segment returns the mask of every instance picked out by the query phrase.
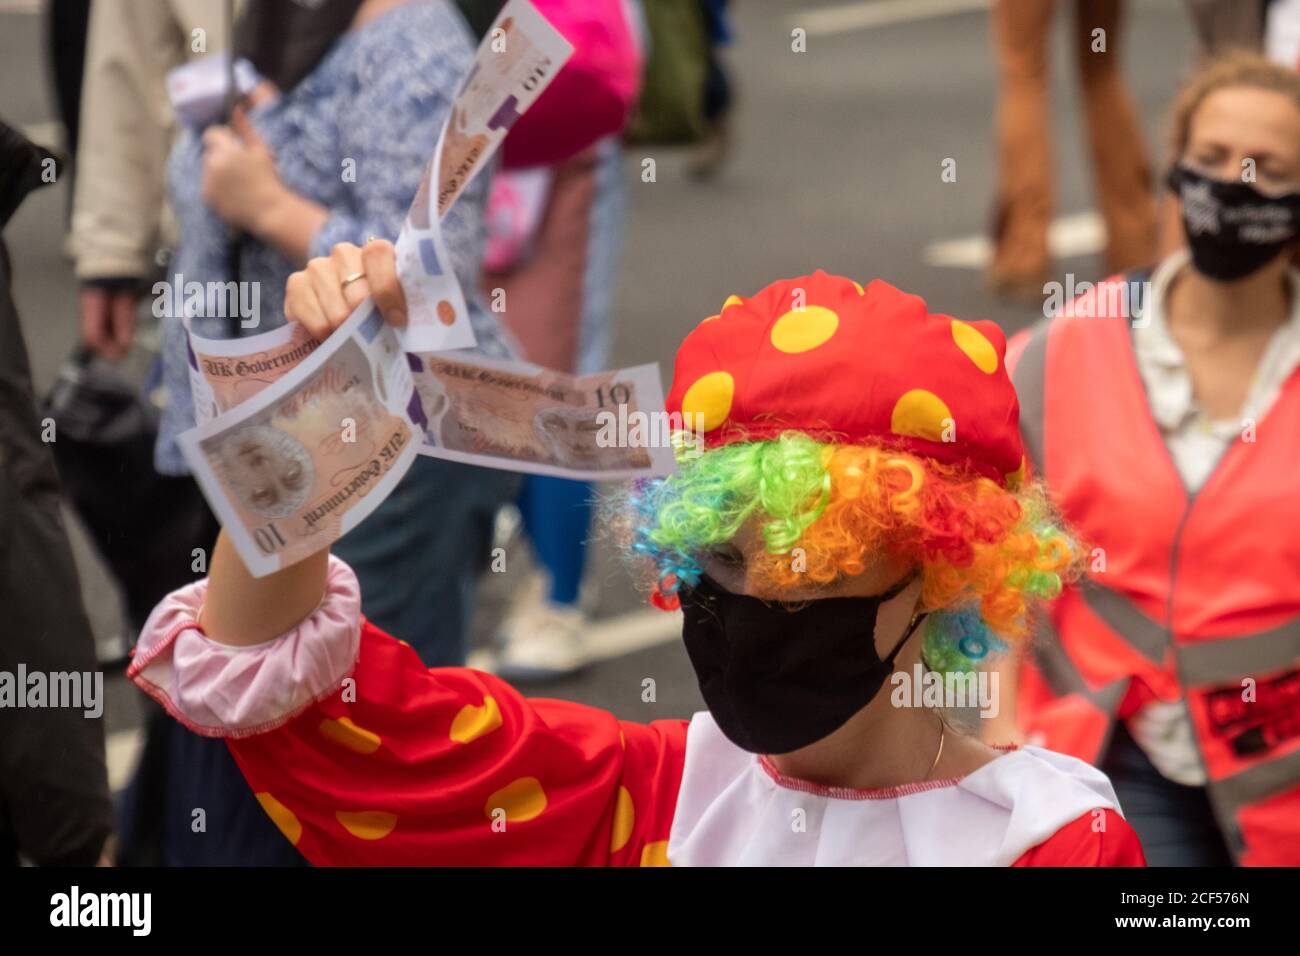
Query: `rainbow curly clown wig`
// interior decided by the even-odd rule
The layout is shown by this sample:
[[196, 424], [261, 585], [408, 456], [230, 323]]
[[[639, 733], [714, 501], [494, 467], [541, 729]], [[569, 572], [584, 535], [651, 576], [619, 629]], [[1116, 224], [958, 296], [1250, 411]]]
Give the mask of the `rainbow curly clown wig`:
[[923, 570], [922, 610], [930, 611], [924, 645], [925, 662], [936, 670], [965, 670], [1023, 633], [1029, 603], [1055, 594], [1077, 571], [1079, 548], [1055, 518], [1041, 486], [1025, 480], [1017, 398], [1004, 366], [1006, 340], [997, 325], [929, 313], [923, 300], [877, 279], [865, 289], [854, 281], [820, 272], [774, 283], [747, 300], [734, 296], [686, 337], [679, 351], [667, 409], [703, 425], [703, 453], [687, 442], [678, 447], [679, 474], [638, 482], [622, 508], [621, 536], [635, 558], [652, 566], [655, 605], [674, 608], [678, 587], [697, 583], [704, 557], [729, 541], [748, 523], [760, 534], [765, 552], [751, 571], [778, 589], [830, 583], [862, 572], [882, 553], [907, 560]]

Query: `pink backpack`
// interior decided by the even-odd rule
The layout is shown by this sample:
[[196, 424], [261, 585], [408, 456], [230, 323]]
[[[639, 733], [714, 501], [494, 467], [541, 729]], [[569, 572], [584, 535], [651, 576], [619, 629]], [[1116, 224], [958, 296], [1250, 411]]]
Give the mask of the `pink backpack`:
[[634, 12], [629, 8], [630, 0], [531, 0], [535, 7], [574, 47], [574, 53], [547, 90], [512, 127], [501, 148], [506, 169], [556, 164], [577, 154], [604, 137], [622, 130], [635, 104], [642, 74], [643, 52], [633, 25]]

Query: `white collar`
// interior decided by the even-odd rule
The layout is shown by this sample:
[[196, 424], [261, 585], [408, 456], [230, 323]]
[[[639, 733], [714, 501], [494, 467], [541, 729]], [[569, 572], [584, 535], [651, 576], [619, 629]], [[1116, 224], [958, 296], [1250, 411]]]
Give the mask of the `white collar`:
[[1035, 747], [1023, 747], [999, 757], [963, 778], [880, 791], [833, 790], [778, 777], [758, 756], [745, 752], [726, 739], [709, 713], [696, 713], [689, 726], [684, 770], [667, 853], [672, 865], [913, 865], [1009, 865], [1072, 821], [1093, 810], [1120, 809], [1106, 775], [1080, 760]]

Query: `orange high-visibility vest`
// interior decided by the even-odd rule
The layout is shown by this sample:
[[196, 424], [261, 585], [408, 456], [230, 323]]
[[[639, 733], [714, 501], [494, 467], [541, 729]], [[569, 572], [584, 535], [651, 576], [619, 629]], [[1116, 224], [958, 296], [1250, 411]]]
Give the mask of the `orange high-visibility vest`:
[[1041, 323], [1013, 343], [1008, 359], [1021, 402], [1021, 427], [1032, 471], [1045, 479], [1055, 502], [1092, 552], [1086, 579], [1051, 603], [1021, 670], [1017, 706], [1022, 728], [1050, 748], [1096, 763], [1105, 755], [1116, 719], [1125, 719], [1150, 700], [1186, 697], [1217, 820], [1239, 862], [1249, 865], [1300, 865], [1300, 371], [1290, 377], [1262, 421], [1247, 422], [1198, 493], [1188, 494], [1151, 413], [1134, 354], [1128, 319], [1116, 311], [1118, 279], [1112, 279], [1053, 319]]

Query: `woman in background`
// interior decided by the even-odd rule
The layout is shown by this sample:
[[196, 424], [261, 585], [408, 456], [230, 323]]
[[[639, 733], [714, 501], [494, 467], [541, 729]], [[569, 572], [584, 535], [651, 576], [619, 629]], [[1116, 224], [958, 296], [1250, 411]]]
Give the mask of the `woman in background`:
[[1296, 435], [1300, 435], [1300, 274], [1291, 265], [1300, 231], [1300, 75], [1253, 54], [1239, 53], [1211, 64], [1191, 78], [1173, 109], [1174, 164], [1166, 179], [1178, 202], [1186, 245], [1153, 270], [1117, 277], [1012, 343], [1009, 359], [1022, 403], [1021, 426], [1034, 468], [1068, 521], [1093, 548], [1086, 579], [1054, 602], [1044, 636], [1019, 675], [1017, 728], [1009, 704], [992, 739], [1018, 736], [1093, 762], [1106, 771], [1153, 865], [1300, 864], [1300, 497], [1295, 494]]

